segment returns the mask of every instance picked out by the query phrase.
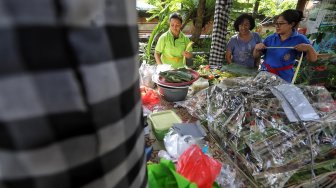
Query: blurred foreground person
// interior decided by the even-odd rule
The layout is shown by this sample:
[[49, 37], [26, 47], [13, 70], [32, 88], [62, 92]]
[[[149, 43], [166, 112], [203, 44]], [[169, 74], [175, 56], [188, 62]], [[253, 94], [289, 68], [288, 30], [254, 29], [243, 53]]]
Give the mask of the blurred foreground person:
[[144, 140], [141, 117], [141, 102], [139, 97], [138, 66], [135, 62], [138, 51], [135, 1], [123, 0], [48, 1], [42, 0], [29, 1], [15, 0], [0, 0], [0, 188], [72, 188], [76, 187], [95, 188], [128, 187], [146, 187], [146, 165], [144, 155]]

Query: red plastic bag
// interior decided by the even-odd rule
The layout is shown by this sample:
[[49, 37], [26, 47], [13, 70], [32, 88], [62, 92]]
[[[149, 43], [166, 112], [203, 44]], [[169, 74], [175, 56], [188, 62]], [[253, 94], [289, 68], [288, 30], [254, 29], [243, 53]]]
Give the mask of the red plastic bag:
[[145, 86], [142, 86], [140, 87], [141, 97], [143, 105], [147, 106], [151, 106], [159, 103], [160, 102], [160, 98], [157, 92], [154, 90]]
[[201, 150], [197, 145], [193, 145], [187, 149], [180, 157], [177, 163], [177, 172], [184, 176], [186, 178], [190, 181], [195, 183], [197, 184], [199, 188], [211, 188], [216, 178], [220, 172], [221, 168], [221, 163], [214, 159], [204, 154]]

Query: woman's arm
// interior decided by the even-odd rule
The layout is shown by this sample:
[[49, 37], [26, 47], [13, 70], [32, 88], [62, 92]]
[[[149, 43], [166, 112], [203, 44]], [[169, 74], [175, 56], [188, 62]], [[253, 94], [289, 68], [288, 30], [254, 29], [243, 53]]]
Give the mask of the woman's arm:
[[162, 64], [161, 59], [161, 53], [160, 53], [156, 51], [155, 50], [154, 56], [157, 64]]
[[183, 54], [182, 55], [188, 59], [192, 58], [193, 56], [193, 54], [191, 52], [185, 51], [181, 53]]
[[231, 51], [229, 51], [227, 50], [225, 54], [225, 57], [228, 64], [231, 64], [232, 62], [232, 55]]
[[303, 43], [299, 44], [295, 46], [294, 45], [294, 49], [298, 51], [304, 52], [308, 53], [306, 55], [307, 60], [310, 62], [315, 62], [317, 59], [317, 54], [313, 47], [309, 44], [308, 44]]
[[260, 58], [263, 53], [262, 50], [263, 50], [267, 47], [262, 43], [258, 43], [258, 45], [257, 43], [253, 51], [253, 56], [255, 59]]
[[261, 58], [260, 57], [258, 58], [254, 58], [255, 63], [255, 67], [258, 68], [259, 68], [260, 62], [261, 62]]

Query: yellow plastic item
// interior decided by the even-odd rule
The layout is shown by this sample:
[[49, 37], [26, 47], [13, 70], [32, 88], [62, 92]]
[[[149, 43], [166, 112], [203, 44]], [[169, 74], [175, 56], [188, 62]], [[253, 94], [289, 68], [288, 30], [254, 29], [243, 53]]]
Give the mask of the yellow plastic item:
[[303, 57], [303, 53], [302, 51], [301, 56], [299, 60], [298, 65], [297, 65], [295, 73], [292, 79], [292, 82], [290, 83], [294, 84], [296, 80], [298, 72], [299, 72]]

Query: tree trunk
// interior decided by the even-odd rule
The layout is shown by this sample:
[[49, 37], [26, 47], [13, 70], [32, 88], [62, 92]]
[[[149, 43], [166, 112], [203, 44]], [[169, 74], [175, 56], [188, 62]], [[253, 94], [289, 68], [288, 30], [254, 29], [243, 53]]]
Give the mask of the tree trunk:
[[307, 0], [298, 0], [296, 7], [296, 10], [304, 11], [305, 6], [307, 2]]
[[205, 6], [206, 0], [199, 0], [199, 2], [197, 10], [197, 16], [195, 20], [194, 28], [191, 39], [193, 42], [197, 42], [201, 34], [202, 30], [203, 21], [203, 17], [205, 9]]
[[185, 19], [184, 18], [184, 23], [182, 25], [181, 30], [183, 30], [187, 24], [187, 22], [188, 24], [193, 14], [192, 13], [191, 11]]
[[260, 0], [256, 0], [255, 5], [254, 3], [253, 15], [252, 13], [253, 18], [256, 18], [257, 15], [260, 2]]

